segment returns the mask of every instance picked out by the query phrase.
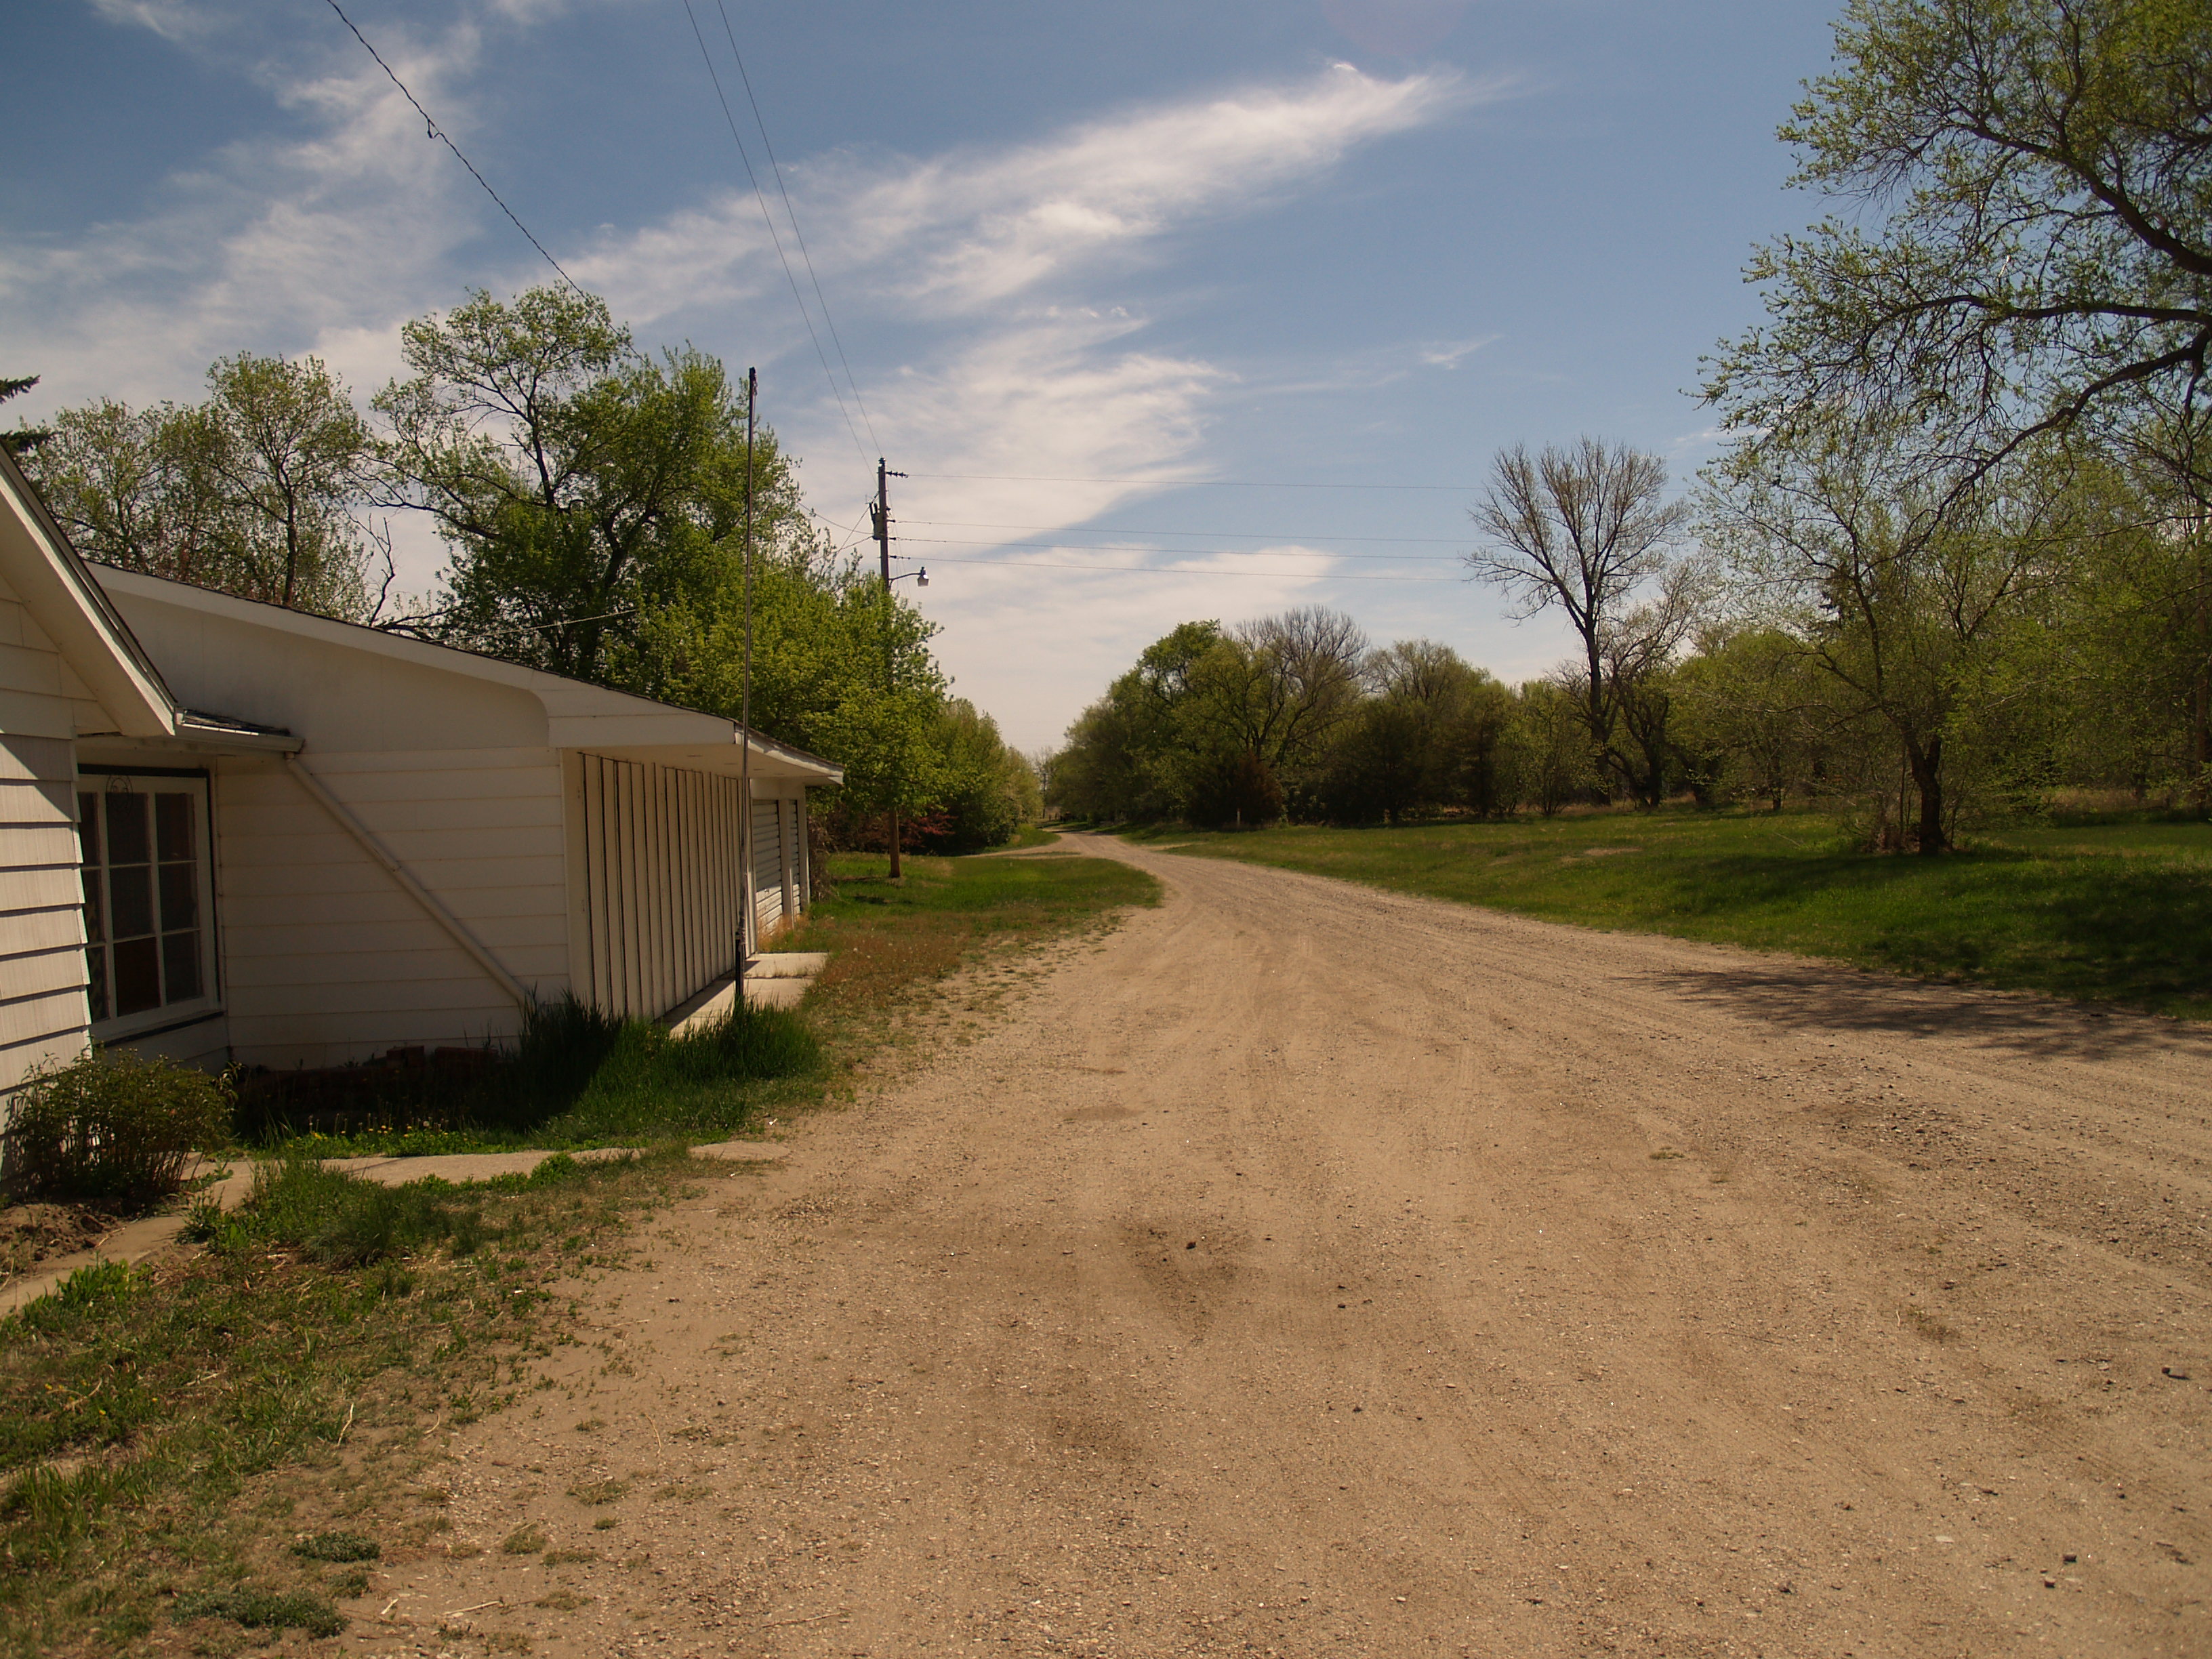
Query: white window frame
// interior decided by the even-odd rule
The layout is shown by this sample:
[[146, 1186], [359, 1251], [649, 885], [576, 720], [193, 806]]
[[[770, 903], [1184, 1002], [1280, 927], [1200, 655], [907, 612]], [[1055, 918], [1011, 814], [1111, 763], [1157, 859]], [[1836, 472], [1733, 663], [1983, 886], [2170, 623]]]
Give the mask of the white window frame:
[[[207, 771], [102, 766], [79, 767], [77, 787], [80, 793], [120, 794], [188, 793], [195, 798], [196, 858], [198, 884], [201, 995], [126, 1014], [93, 1022], [89, 1034], [96, 1042], [116, 1042], [192, 1024], [223, 1012], [222, 988], [219, 980], [211, 780]], [[113, 1006], [113, 911], [112, 890], [106, 887], [107, 852], [103, 808], [100, 875], [106, 991], [109, 1006]], [[158, 835], [158, 823], [149, 808], [149, 836]], [[157, 874], [153, 900], [158, 910], [160, 901]]]

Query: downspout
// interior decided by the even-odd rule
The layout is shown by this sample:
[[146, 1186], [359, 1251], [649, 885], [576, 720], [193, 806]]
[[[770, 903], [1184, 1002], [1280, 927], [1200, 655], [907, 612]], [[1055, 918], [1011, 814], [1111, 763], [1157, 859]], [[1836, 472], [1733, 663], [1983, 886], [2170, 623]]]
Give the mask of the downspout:
[[368, 828], [292, 752], [282, 757], [287, 769], [343, 830], [415, 900], [423, 911], [453, 939], [526, 1014], [532, 1004], [531, 994], [445, 905], [382, 845]]

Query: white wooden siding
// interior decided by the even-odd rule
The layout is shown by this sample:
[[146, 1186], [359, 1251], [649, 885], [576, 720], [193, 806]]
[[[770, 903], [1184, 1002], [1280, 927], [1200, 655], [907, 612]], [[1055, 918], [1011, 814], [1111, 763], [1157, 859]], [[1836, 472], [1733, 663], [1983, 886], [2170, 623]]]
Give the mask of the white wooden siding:
[[753, 860], [754, 863], [757, 939], [767, 939], [781, 927], [785, 916], [786, 878], [786, 846], [783, 830], [783, 803], [778, 799], [756, 800], [753, 810], [754, 834]]
[[75, 800], [74, 733], [81, 717], [99, 724], [100, 713], [11, 590], [0, 582], [0, 1097], [42, 1062], [74, 1057], [87, 1045], [88, 1012]]
[[731, 969], [741, 908], [739, 783], [735, 780], [651, 763], [582, 753], [570, 769], [581, 879], [572, 922], [580, 933], [574, 961], [578, 995], [602, 1010], [633, 1018], [656, 1018]]
[[[481, 967], [276, 761], [230, 760], [216, 767], [219, 921], [232, 1048], [240, 1060], [277, 1066], [343, 1064], [403, 1045], [472, 1045], [513, 1036], [520, 1011]], [[392, 855], [405, 866], [514, 976], [544, 997], [568, 988], [567, 921], [562, 899], [564, 864], [557, 757], [543, 748], [307, 752], [301, 760]]]

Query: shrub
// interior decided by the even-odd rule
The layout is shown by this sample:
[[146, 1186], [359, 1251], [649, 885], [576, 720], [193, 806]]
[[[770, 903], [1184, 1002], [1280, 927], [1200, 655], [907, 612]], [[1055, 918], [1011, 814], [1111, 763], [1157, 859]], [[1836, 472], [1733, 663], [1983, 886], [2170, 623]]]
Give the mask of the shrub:
[[226, 1144], [231, 1127], [231, 1094], [224, 1081], [163, 1059], [147, 1059], [123, 1050], [95, 1050], [74, 1061], [36, 1072], [16, 1095], [5, 1136], [8, 1161], [18, 1185], [30, 1196], [143, 1203], [177, 1191], [189, 1155]]

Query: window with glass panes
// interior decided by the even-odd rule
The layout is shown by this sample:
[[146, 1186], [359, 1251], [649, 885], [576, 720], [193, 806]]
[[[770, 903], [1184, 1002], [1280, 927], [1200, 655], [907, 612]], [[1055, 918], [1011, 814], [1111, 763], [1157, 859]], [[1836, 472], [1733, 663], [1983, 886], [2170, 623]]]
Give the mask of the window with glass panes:
[[94, 1023], [129, 1019], [212, 999], [207, 799], [205, 778], [87, 774], [78, 793], [91, 1018]]

